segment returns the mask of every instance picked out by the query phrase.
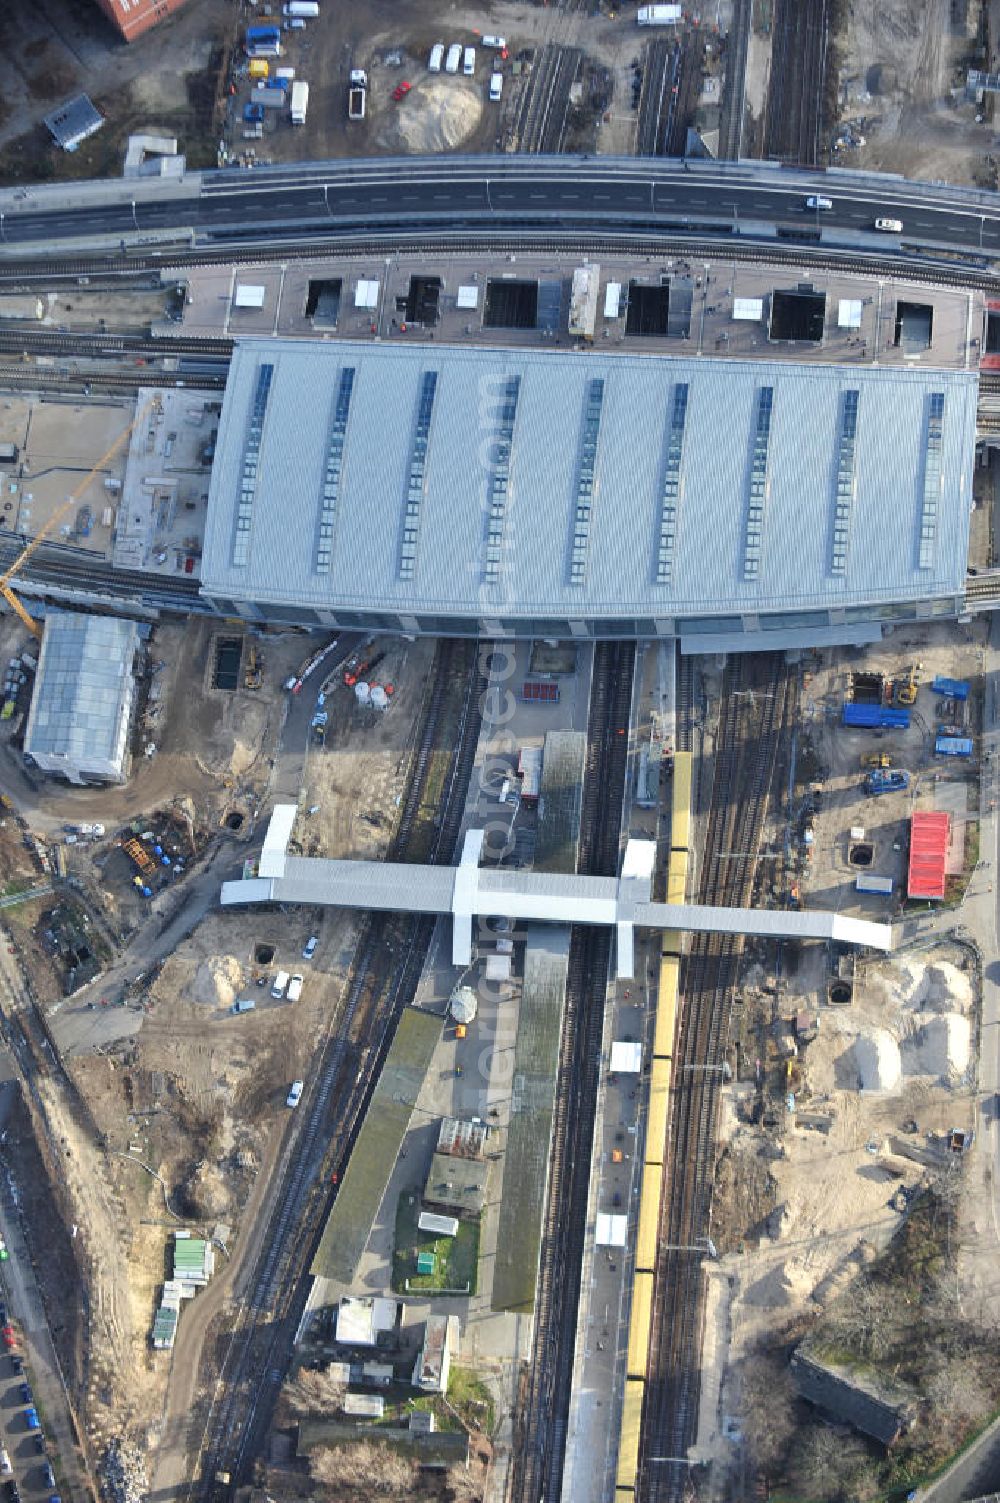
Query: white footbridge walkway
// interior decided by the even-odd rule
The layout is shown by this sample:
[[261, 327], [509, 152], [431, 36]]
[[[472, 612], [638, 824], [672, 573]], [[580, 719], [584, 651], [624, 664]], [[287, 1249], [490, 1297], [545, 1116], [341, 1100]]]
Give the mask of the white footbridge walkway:
[[459, 867], [295, 857], [286, 853], [297, 810], [294, 805], [278, 805], [271, 816], [256, 877], [226, 882], [222, 885], [221, 906], [273, 903], [453, 915], [452, 959], [457, 967], [471, 963], [473, 918], [502, 916], [514, 921], [608, 925], [616, 929], [618, 976], [630, 979], [634, 973], [634, 932], [635, 928], [737, 934], [836, 942], [887, 951], [893, 947], [891, 926], [817, 910], [790, 911], [653, 903], [651, 897], [655, 845], [652, 841], [629, 840], [619, 878], [545, 874], [480, 866], [484, 830], [467, 831]]

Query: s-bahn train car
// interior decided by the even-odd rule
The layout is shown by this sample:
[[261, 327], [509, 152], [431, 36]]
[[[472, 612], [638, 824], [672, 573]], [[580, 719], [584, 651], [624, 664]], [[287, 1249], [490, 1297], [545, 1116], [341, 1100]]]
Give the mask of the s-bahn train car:
[[644, 1159], [645, 1164], [663, 1165], [666, 1147], [670, 1100], [670, 1079], [671, 1061], [654, 1058], [651, 1068]]
[[672, 1058], [678, 998], [679, 974], [679, 957], [671, 955], [662, 955], [661, 960], [654, 1030], [653, 1057], [668, 1059]]
[[627, 1377], [645, 1379], [647, 1367], [652, 1315], [653, 1285], [653, 1274], [639, 1271], [634, 1277], [631, 1306], [627, 1355]]
[[663, 1177], [662, 1165], [646, 1164], [643, 1169], [641, 1194], [636, 1235], [636, 1269], [652, 1272], [656, 1266], [656, 1260], [661, 1192]]
[[671, 827], [670, 843], [673, 850], [688, 850], [690, 846], [690, 830], [692, 805], [694, 760], [692, 752], [676, 752], [673, 761], [673, 778], [671, 800]]
[[642, 1380], [628, 1379], [625, 1384], [617, 1462], [615, 1503], [629, 1503], [634, 1497], [637, 1483], [642, 1409], [645, 1385]]
[[667, 904], [684, 904], [686, 900], [686, 895], [689, 861], [689, 854], [687, 850], [672, 850], [670, 856], [668, 867], [666, 899]]

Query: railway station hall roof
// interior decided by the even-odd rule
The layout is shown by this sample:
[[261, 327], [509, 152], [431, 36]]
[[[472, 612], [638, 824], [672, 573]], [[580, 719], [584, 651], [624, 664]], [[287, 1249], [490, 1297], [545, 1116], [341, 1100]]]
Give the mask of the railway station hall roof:
[[790, 624], [810, 625], [809, 612], [845, 612], [850, 622], [862, 607], [956, 596], [965, 580], [978, 386], [975, 372], [613, 352], [408, 344], [398, 335], [390, 342], [238, 341], [229, 374], [212, 477], [202, 567], [202, 591], [226, 609], [270, 612], [304, 624], [382, 625], [404, 630], [447, 631], [470, 619], [484, 630], [574, 629], [587, 622], [611, 634], [626, 620], [642, 635], [690, 618], [715, 622], [775, 613]]

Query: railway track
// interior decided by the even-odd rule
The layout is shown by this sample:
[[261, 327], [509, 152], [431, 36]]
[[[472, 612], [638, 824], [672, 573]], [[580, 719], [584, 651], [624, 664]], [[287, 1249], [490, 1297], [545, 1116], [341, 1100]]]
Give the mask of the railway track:
[[571, 86], [576, 77], [582, 54], [580, 49], [548, 43], [541, 50], [537, 57], [529, 87], [522, 100], [514, 132], [517, 152], [534, 154], [558, 152], [562, 142]]
[[776, 0], [772, 36], [772, 51], [762, 157], [812, 166], [819, 161], [828, 34], [828, 0]]
[[727, 43], [724, 92], [721, 117], [719, 157], [737, 161], [742, 155], [746, 110], [745, 105], [746, 71], [753, 6], [753, 0], [735, 0], [732, 20]]
[[[743, 947], [743, 940], [708, 935], [695, 939], [683, 967], [682, 990], [684, 1001], [674, 1067], [671, 1159], [675, 1171], [661, 1207], [649, 1368], [643, 1426], [639, 1496], [647, 1503], [677, 1503], [687, 1495], [687, 1452], [696, 1435], [700, 1382], [700, 1357], [704, 1311], [702, 1264], [710, 1228], [719, 1079], [725, 1056], [731, 1001]], [[750, 900], [756, 872], [756, 852], [764, 822], [778, 745], [794, 701], [792, 682], [785, 669], [771, 657], [765, 669], [739, 659], [728, 672], [715, 758], [715, 774], [699, 897], [702, 903], [742, 905]]]
[[[594, 1118], [599, 1078], [600, 1050], [611, 951], [609, 933], [576, 925], [571, 934], [564, 1022], [560, 1048], [547, 1199], [536, 1293], [532, 1361], [518, 1422], [511, 1495], [515, 1503], [535, 1503], [560, 1496], [571, 1389]], [[633, 643], [600, 643], [596, 648], [588, 730], [587, 759], [582, 804], [578, 870], [595, 875], [617, 875], [628, 750], [628, 734], [635, 655]]]
[[[958, 260], [876, 255], [850, 248], [834, 249], [815, 240], [782, 237], [765, 245], [740, 239], [729, 222], [723, 224], [691, 216], [650, 229], [649, 220], [616, 226], [613, 232], [561, 227], [524, 221], [517, 234], [467, 227], [412, 236], [390, 229], [378, 235], [368, 227], [277, 241], [273, 236], [265, 247], [236, 244], [214, 250], [204, 249], [174, 257], [168, 265], [181, 270], [229, 265], [262, 266], [281, 261], [314, 260], [323, 252], [363, 261], [390, 251], [401, 256], [542, 255], [567, 252], [607, 257], [669, 253], [682, 247], [691, 255], [719, 256], [747, 265], [802, 267], [805, 260], [813, 270], [851, 271], [875, 277], [905, 274], [908, 282], [951, 286], [995, 292], [1000, 281], [1000, 267], [984, 256], [980, 269]], [[0, 287], [48, 287], [61, 277], [99, 274], [108, 268], [104, 259], [72, 261], [0, 263]], [[183, 340], [163, 340], [163, 353], [200, 356], [213, 353], [210, 341], [192, 340], [186, 350]], [[139, 258], [129, 266], [137, 278], [164, 264]], [[51, 333], [64, 343], [58, 348], [70, 354], [78, 347], [73, 336]], [[230, 354], [232, 341], [218, 341], [220, 354]]]
[[675, 741], [677, 750], [684, 751], [691, 751], [694, 722], [694, 690], [695, 678], [693, 657], [681, 655], [678, 647], [678, 657], [676, 671]]
[[[363, 927], [348, 982], [344, 1009], [327, 1041], [301, 1130], [290, 1143], [281, 1170], [281, 1182], [249, 1281], [250, 1294], [238, 1308], [202, 1436], [188, 1498], [211, 1497], [215, 1473], [227, 1470], [235, 1483], [243, 1479], [265, 1436], [308, 1295], [308, 1268], [341, 1175], [368, 1106], [400, 1014], [413, 997], [434, 930], [434, 918], [410, 919], [374, 914]], [[430, 695], [416, 743], [400, 823], [386, 858], [404, 861], [417, 828], [415, 821], [435, 744], [452, 744], [455, 748], [430, 860], [450, 861], [460, 828], [481, 724], [480, 704], [485, 683], [476, 665], [477, 644], [445, 639], [439, 646]], [[459, 679], [464, 685], [458, 727], [442, 725], [448, 694]]]

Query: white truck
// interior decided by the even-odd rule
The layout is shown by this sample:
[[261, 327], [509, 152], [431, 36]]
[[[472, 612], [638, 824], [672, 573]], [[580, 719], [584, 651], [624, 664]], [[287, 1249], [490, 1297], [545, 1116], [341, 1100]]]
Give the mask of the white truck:
[[297, 80], [292, 83], [290, 106], [290, 113], [291, 123], [300, 125], [305, 123], [308, 109], [309, 95], [309, 86], [307, 81]]
[[318, 0], [290, 0], [290, 3], [283, 4], [283, 14], [289, 19], [317, 19], [320, 13]]
[[359, 121], [365, 119], [366, 107], [366, 97], [368, 81], [366, 72], [362, 69], [351, 69], [350, 78], [348, 109], [348, 119]]
[[637, 21], [640, 26], [676, 25], [681, 23], [683, 13], [681, 4], [655, 4], [640, 6], [637, 15]]

